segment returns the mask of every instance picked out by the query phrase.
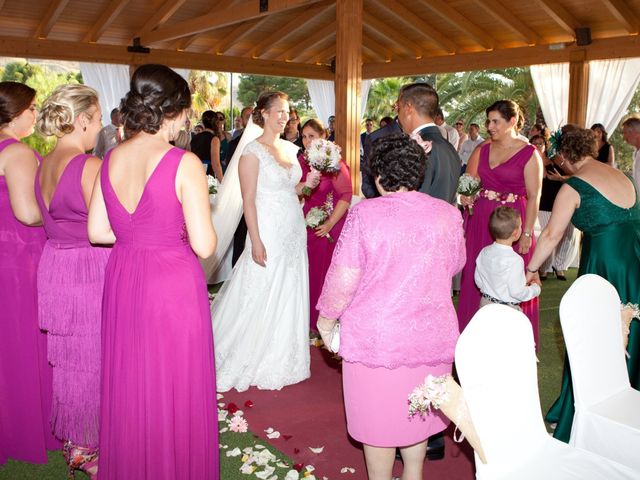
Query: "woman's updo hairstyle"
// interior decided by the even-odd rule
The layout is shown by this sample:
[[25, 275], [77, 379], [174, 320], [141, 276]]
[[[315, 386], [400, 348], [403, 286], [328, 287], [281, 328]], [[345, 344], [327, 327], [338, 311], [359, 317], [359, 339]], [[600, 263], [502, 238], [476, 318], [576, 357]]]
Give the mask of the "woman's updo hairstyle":
[[586, 129], [579, 128], [562, 133], [561, 153], [564, 159], [568, 160], [572, 164], [576, 163], [586, 157], [597, 157], [598, 152], [595, 134], [592, 129]]
[[307, 120], [304, 125], [301, 129], [301, 131], [308, 127], [314, 130], [318, 134], [320, 138], [326, 138], [326, 131], [322, 123], [319, 119], [315, 118], [310, 118], [312, 119]]
[[264, 119], [262, 115], [262, 110], [268, 110], [272, 106], [276, 99], [281, 99], [286, 101], [290, 101], [288, 95], [282, 92], [278, 91], [268, 91], [262, 93], [257, 100], [256, 105], [252, 113], [252, 119], [255, 124], [261, 127], [264, 127]]
[[380, 138], [374, 141], [372, 156], [369, 166], [374, 178], [378, 178], [379, 183], [386, 192], [394, 192], [403, 187], [411, 191], [417, 190], [421, 185], [424, 179], [427, 159], [424, 149], [414, 140], [404, 133], [399, 133]]
[[121, 101], [120, 110], [125, 130], [133, 135], [141, 131], [151, 134], [156, 134], [160, 129], [165, 119], [173, 119], [180, 115], [183, 111], [191, 106], [191, 94], [187, 82], [178, 74], [167, 66], [156, 64], [147, 64], [136, 68], [130, 83], [130, 90]]
[[0, 82], [0, 128], [8, 124], [23, 112], [29, 108], [36, 95], [36, 91], [32, 88], [22, 83], [8, 81]]
[[524, 125], [524, 116], [518, 104], [510, 100], [498, 100], [486, 109], [486, 115], [488, 116], [490, 112], [498, 112], [502, 118], [508, 121], [515, 117], [516, 119], [515, 128], [517, 131], [521, 130]]
[[[77, 84], [59, 85], [44, 102], [40, 110], [36, 126], [39, 132], [45, 136], [55, 136], [59, 138], [74, 131], [74, 122], [81, 113], [86, 112], [92, 107], [99, 105], [98, 94], [94, 89], [85, 85]], [[90, 120], [93, 114], [86, 113]]]

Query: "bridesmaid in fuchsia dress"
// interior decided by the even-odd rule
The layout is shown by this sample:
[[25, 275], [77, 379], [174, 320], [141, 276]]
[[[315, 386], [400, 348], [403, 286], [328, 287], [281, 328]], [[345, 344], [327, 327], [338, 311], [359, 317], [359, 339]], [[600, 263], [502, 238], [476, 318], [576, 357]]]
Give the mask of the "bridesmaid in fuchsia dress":
[[115, 242], [106, 270], [103, 309], [101, 417], [99, 480], [145, 479], [152, 480], [217, 480], [219, 476], [217, 418], [213, 340], [206, 280], [196, 256], [206, 257], [214, 253], [216, 238], [211, 221], [207, 183], [200, 159], [168, 144], [179, 132], [191, 103], [188, 84], [176, 73], [163, 65], [143, 65], [136, 70], [131, 81], [131, 89], [121, 103], [124, 125], [131, 137], [108, 153], [103, 163], [90, 208], [89, 237], [96, 243]]
[[[481, 146], [478, 164], [470, 161], [466, 172], [481, 179], [482, 189], [473, 206], [472, 216], [465, 208], [465, 233], [467, 260], [462, 273], [460, 298], [458, 309], [460, 332], [464, 329], [478, 309], [480, 302], [480, 293], [474, 282], [475, 261], [481, 249], [493, 242], [489, 229], [489, 218], [494, 209], [502, 205], [511, 207], [519, 211], [522, 219], [522, 234], [519, 241], [513, 244], [514, 249], [523, 256], [526, 266], [531, 257], [535, 246], [533, 231], [537, 214], [542, 181], [542, 162], [534, 146], [516, 138], [516, 127], [521, 120], [521, 114], [517, 104], [507, 100], [500, 100], [487, 108], [488, 129], [492, 142]], [[538, 347], [538, 328], [539, 316], [538, 297], [521, 304], [523, 311], [530, 319], [536, 344]], [[462, 202], [468, 204], [470, 200], [465, 196]]]
[[18, 140], [31, 134], [36, 120], [35, 90], [23, 84], [15, 82], [0, 82], [0, 467], [9, 459], [35, 463], [47, 463], [47, 450], [60, 449], [60, 443], [55, 440], [49, 425], [51, 406], [52, 370], [46, 359], [46, 335], [39, 330], [37, 312], [36, 271], [46, 238], [43, 228], [29, 225], [40, 225], [41, 217], [33, 192], [33, 181], [38, 163], [34, 152]]
[[[321, 206], [328, 201], [334, 210], [325, 223], [316, 229], [307, 228], [307, 243], [309, 267], [310, 328], [316, 331], [316, 324], [319, 312], [316, 307], [332, 257], [336, 243], [342, 230], [352, 197], [352, 190], [350, 172], [345, 162], [340, 160], [340, 171], [336, 173], [323, 173], [318, 186], [312, 191], [311, 195], [304, 198], [303, 212], [305, 216], [312, 208]], [[302, 140], [304, 147], [308, 148], [312, 141], [318, 138], [325, 138], [325, 130], [321, 122], [316, 119], [309, 119], [302, 128]], [[306, 180], [307, 175], [311, 170], [302, 152], [298, 157], [302, 170], [302, 182]]]

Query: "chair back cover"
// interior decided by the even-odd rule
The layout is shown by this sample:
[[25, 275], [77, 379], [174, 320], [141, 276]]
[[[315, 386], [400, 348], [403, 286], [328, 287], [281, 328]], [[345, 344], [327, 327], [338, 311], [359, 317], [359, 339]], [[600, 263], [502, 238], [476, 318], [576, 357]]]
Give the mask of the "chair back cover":
[[630, 388], [630, 384], [626, 366], [621, 327], [621, 310], [620, 299], [616, 290], [610, 283], [598, 275], [587, 274], [578, 278], [564, 295], [560, 304], [560, 318], [571, 369], [576, 409], [593, 405], [625, 389]]
[[474, 316], [459, 338], [455, 354], [456, 368], [472, 419], [483, 446], [487, 461], [486, 467], [476, 458], [479, 479], [483, 469], [488, 468], [495, 471], [496, 466], [504, 472], [516, 468], [539, 451], [548, 439], [542, 417], [538, 391], [536, 359], [532, 327], [528, 319], [524, 314], [506, 306], [494, 304], [483, 307]]

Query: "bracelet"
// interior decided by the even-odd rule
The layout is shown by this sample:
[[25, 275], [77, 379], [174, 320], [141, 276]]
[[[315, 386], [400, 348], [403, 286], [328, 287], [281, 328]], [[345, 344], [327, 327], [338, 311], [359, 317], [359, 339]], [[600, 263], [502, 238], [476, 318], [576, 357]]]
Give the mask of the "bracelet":
[[530, 238], [532, 237], [532, 233], [530, 232], [524, 231], [522, 232], [525, 237]]
[[538, 273], [538, 270], [540, 269], [537, 269], [533, 270], [528, 267], [526, 268], [527, 272], [532, 273]]

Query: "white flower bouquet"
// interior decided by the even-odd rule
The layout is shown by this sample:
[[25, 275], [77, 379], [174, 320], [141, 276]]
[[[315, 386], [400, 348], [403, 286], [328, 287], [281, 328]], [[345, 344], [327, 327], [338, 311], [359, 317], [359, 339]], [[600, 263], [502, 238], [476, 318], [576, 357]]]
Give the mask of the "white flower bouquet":
[[[458, 182], [457, 191], [458, 194], [470, 197], [472, 197], [480, 192], [481, 188], [481, 183], [479, 179], [469, 174], [465, 173], [466, 174], [461, 175]], [[468, 207], [470, 216], [473, 214], [473, 208], [470, 204]]]
[[443, 375], [438, 377], [434, 377], [429, 374], [426, 378], [424, 383], [416, 387], [408, 396], [409, 410], [409, 416], [410, 418], [417, 414], [423, 417], [432, 411], [430, 409], [440, 409], [442, 405], [449, 400], [449, 396], [447, 388], [447, 382], [450, 375]]
[[331, 173], [340, 171], [341, 148], [333, 142], [323, 139], [317, 139], [312, 141], [308, 149], [305, 150], [305, 158], [310, 167], [321, 172]]
[[209, 195], [213, 195], [217, 194], [218, 185], [218, 181], [215, 177], [211, 175], [207, 175], [208, 187], [209, 191]]
[[[310, 209], [305, 218], [306, 226], [311, 229], [315, 229], [324, 224], [333, 211], [333, 197], [332, 193], [329, 193], [324, 204]], [[326, 237], [330, 242], [334, 241], [327, 232]]]

